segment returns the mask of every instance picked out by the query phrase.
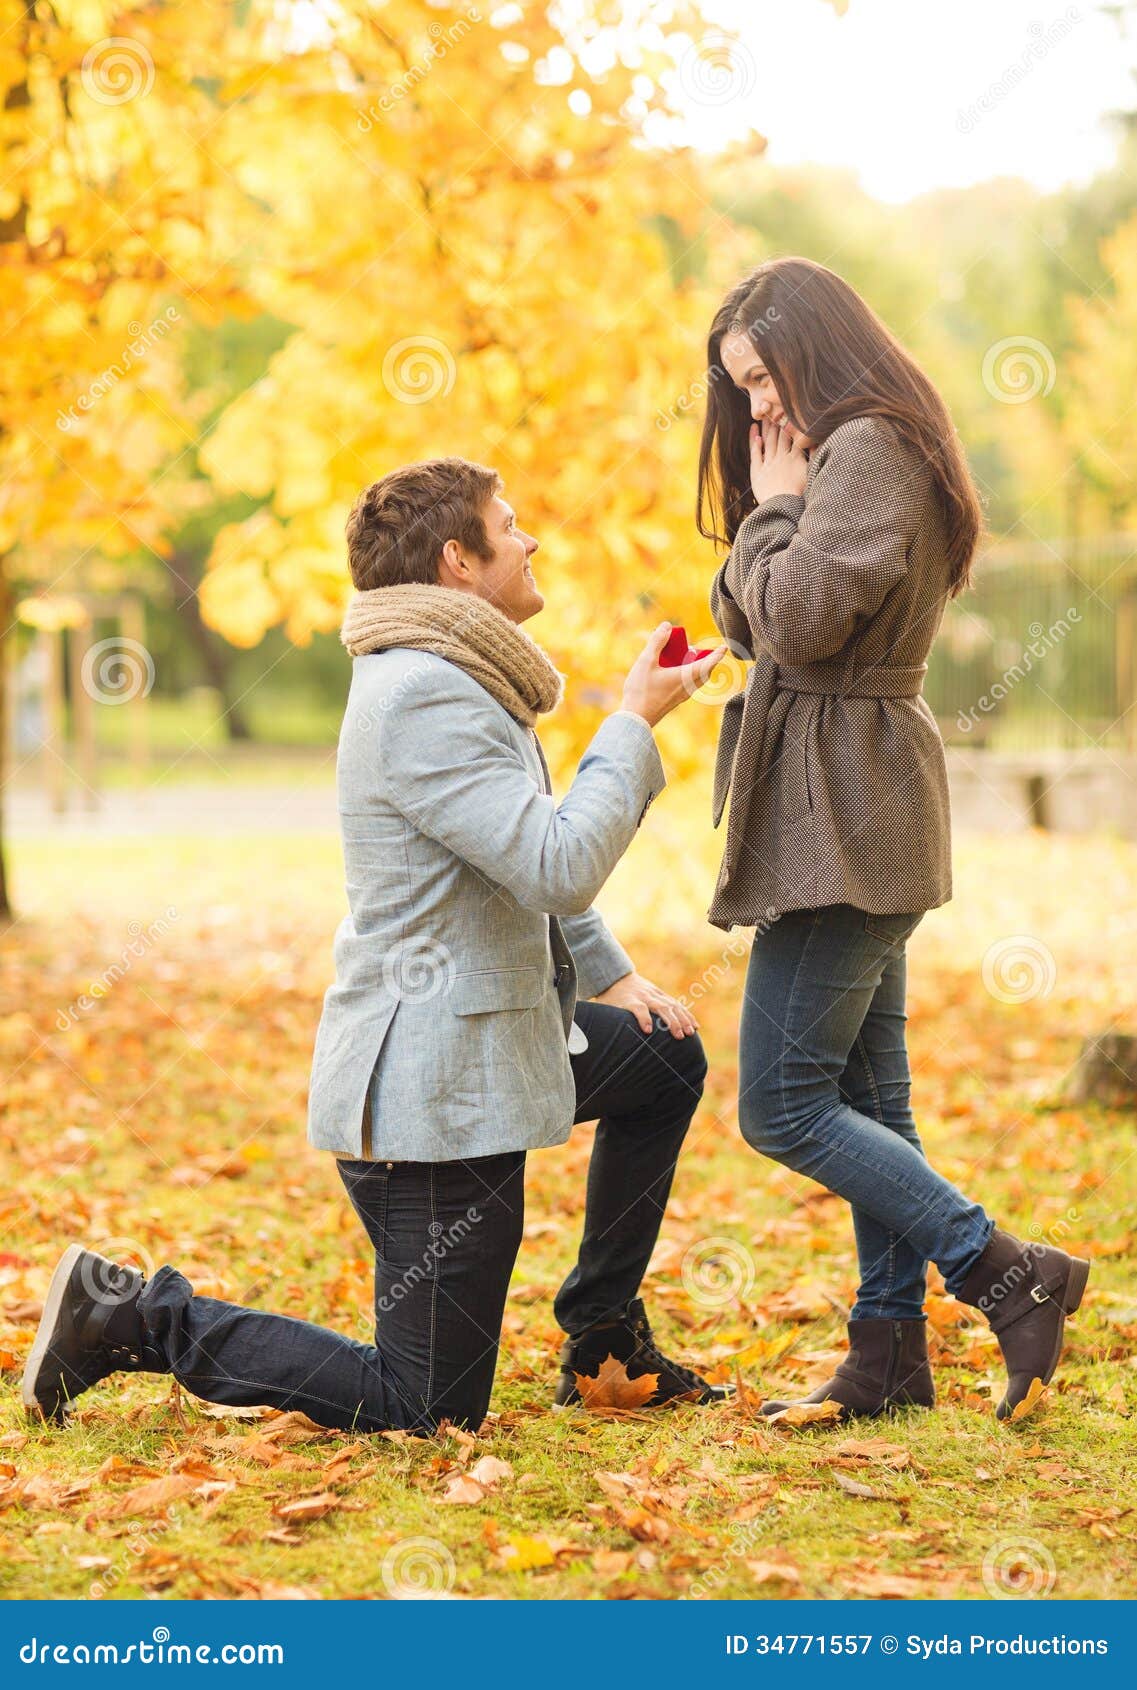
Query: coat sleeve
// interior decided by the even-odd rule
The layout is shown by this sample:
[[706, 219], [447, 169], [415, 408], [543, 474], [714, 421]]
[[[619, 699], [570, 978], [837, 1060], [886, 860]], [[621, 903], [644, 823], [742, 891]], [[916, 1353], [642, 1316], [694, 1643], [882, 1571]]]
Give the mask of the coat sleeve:
[[819, 461], [806, 498], [782, 494], [764, 501], [744, 519], [721, 573], [723, 589], [743, 612], [751, 632], [779, 663], [797, 666], [833, 657], [875, 612], [906, 571], [908, 550], [917, 530], [930, 476], [926, 467], [880, 418], [857, 418], [840, 426], [818, 449]]
[[580, 915], [566, 918], [561, 923], [563, 935], [572, 953], [577, 972], [577, 989], [579, 999], [594, 998], [634, 969], [633, 961], [611, 932], [598, 910], [591, 908]]
[[505, 887], [522, 906], [560, 917], [584, 914], [628, 846], [651, 802], [667, 782], [654, 738], [645, 720], [629, 712], [617, 712], [603, 722], [585, 752], [572, 785], [560, 804], [539, 789], [510, 735], [503, 710], [481, 687], [453, 665], [437, 664], [419, 684], [392, 695], [384, 709], [378, 746], [379, 780], [387, 800], [417, 829], [440, 842], [496, 886]]

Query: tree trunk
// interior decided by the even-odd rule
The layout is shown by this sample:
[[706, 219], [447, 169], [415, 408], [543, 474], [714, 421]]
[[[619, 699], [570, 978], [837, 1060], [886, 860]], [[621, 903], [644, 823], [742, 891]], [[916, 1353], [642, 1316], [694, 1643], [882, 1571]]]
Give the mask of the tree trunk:
[[195, 557], [187, 552], [174, 551], [165, 561], [173, 589], [176, 611], [203, 666], [210, 683], [223, 700], [226, 736], [231, 741], [248, 741], [252, 737], [250, 727], [238, 701], [233, 698], [226, 646], [202, 621], [196, 592], [201, 578], [201, 567]]
[[1137, 1036], [1110, 1032], [1085, 1041], [1068, 1088], [1068, 1099], [1075, 1103], [1097, 1103], [1110, 1109], [1137, 1106]]

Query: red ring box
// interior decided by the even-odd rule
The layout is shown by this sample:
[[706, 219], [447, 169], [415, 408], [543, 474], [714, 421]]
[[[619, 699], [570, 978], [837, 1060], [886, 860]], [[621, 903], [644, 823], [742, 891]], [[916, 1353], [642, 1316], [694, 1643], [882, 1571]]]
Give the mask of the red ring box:
[[693, 649], [689, 647], [685, 629], [681, 626], [674, 626], [660, 654], [658, 665], [667, 668], [683, 666], [696, 661], [708, 655], [714, 648]]

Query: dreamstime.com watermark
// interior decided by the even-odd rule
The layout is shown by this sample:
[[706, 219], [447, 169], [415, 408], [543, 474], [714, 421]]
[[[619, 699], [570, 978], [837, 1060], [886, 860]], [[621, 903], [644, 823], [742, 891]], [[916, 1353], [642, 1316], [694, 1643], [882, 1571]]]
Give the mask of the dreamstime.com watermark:
[[84, 653], [81, 666], [81, 680], [84, 689], [95, 703], [119, 705], [150, 695], [156, 679], [156, 667], [152, 656], [146, 647], [139, 642], [121, 635], [115, 635], [94, 643]]
[[[718, 382], [730, 380], [728, 373], [721, 364], [711, 364], [702, 376], [698, 377], [666, 408], [658, 411], [654, 420], [655, 426], [660, 432], [667, 432], [674, 424], [697, 404], [706, 398], [712, 386]], [[747, 324], [737, 317], [729, 323], [727, 332], [733, 335], [747, 334], [752, 340], [759, 340], [781, 316], [777, 307], [772, 305]]]
[[475, 7], [471, 7], [455, 22], [447, 26], [437, 22], [430, 25], [429, 34], [431, 38], [420, 59], [415, 62], [370, 105], [357, 116], [357, 128], [366, 135], [376, 124], [396, 111], [401, 103], [408, 98], [450, 50], [468, 36], [473, 26], [483, 21], [483, 16]]
[[376, 1311], [389, 1314], [407, 1297], [416, 1285], [434, 1276], [438, 1263], [482, 1221], [482, 1213], [472, 1205], [464, 1215], [446, 1227], [440, 1222], [432, 1222], [428, 1229], [432, 1241], [422, 1253], [419, 1261], [408, 1266], [384, 1293], [377, 1296], [375, 1302]]
[[96, 103], [109, 106], [123, 105], [136, 98], [144, 98], [152, 90], [155, 79], [155, 63], [149, 51], [141, 42], [129, 37], [114, 36], [101, 39], [86, 50], [81, 64], [80, 81], [84, 92]]
[[447, 1596], [456, 1580], [456, 1564], [450, 1550], [438, 1540], [425, 1536], [415, 1536], [400, 1541], [386, 1550], [381, 1567], [381, 1576], [384, 1587], [392, 1599], [417, 1599]]
[[992, 998], [1005, 1004], [1016, 1005], [1047, 998], [1054, 988], [1057, 976], [1056, 961], [1049, 947], [1034, 935], [1014, 934], [995, 941], [985, 952], [981, 964], [981, 976], [984, 987]]
[[748, 98], [755, 88], [758, 72], [756, 59], [747, 46], [739, 40], [721, 31], [711, 30], [690, 45], [677, 60], [678, 82], [684, 94], [695, 103], [704, 106], [722, 106]]
[[717, 988], [732, 972], [735, 962], [749, 956], [754, 940], [769, 928], [778, 917], [772, 906], [767, 906], [763, 918], [755, 925], [752, 936], [747, 928], [740, 930], [721, 951], [717, 960], [709, 964], [675, 1001], [688, 1010]]
[[387, 349], [381, 368], [381, 378], [388, 393], [399, 403], [416, 405], [447, 397], [453, 391], [457, 378], [457, 363], [454, 355], [444, 342], [433, 336], [423, 334], [404, 337]]
[[93, 1600], [101, 1599], [113, 1591], [129, 1568], [131, 1559], [139, 1560], [160, 1543], [163, 1536], [173, 1527], [181, 1523], [183, 1513], [175, 1506], [170, 1506], [164, 1516], [148, 1525], [136, 1520], [129, 1523], [127, 1536], [120, 1548], [119, 1559], [104, 1568], [88, 1588], [88, 1597]]
[[177, 308], [171, 305], [156, 319], [146, 326], [134, 321], [126, 326], [131, 339], [116, 362], [104, 368], [72, 405], [57, 412], [56, 425], [59, 430], [68, 431], [77, 425], [103, 396], [112, 390], [138, 364], [143, 361], [151, 349], [165, 339], [171, 327], [182, 320]]
[[1030, 335], [1016, 334], [997, 339], [986, 350], [981, 365], [981, 378], [985, 389], [993, 399], [1003, 404], [1016, 405], [1047, 397], [1054, 388], [1057, 378], [1057, 365], [1052, 351], [1044, 342]]
[[163, 915], [145, 926], [135, 920], [128, 924], [128, 931], [132, 937], [114, 962], [110, 963], [103, 973], [90, 983], [86, 992], [57, 1014], [56, 1025], [61, 1032], [65, 1032], [81, 1018], [99, 1005], [130, 970], [134, 962], [145, 956], [158, 939], [165, 936], [171, 923], [177, 920], [179, 911], [171, 905]]
[[961, 732], [968, 733], [977, 725], [982, 717], [991, 713], [1032, 671], [1035, 660], [1040, 660], [1065, 639], [1071, 631], [1071, 625], [1079, 623], [1082, 619], [1080, 611], [1071, 605], [1048, 629], [1040, 622], [1033, 622], [1028, 629], [1031, 639], [1013, 664], [1009, 665], [986, 693], [969, 709], [960, 711], [956, 719], [956, 726]]
[[143, 1639], [124, 1645], [113, 1643], [53, 1643], [34, 1636], [18, 1649], [21, 1664], [40, 1665], [101, 1665], [156, 1664], [284, 1665], [284, 1647], [278, 1643], [217, 1643], [180, 1644], [171, 1642], [169, 1628], [161, 1625], [154, 1628], [150, 1640]]
[[1033, 70], [1055, 47], [1065, 41], [1083, 14], [1077, 6], [1070, 6], [1062, 16], [1047, 25], [1035, 20], [1030, 26], [1031, 40], [1021, 55], [969, 105], [958, 110], [956, 127], [961, 134], [969, 134], [983, 118], [995, 110], [1030, 74]]

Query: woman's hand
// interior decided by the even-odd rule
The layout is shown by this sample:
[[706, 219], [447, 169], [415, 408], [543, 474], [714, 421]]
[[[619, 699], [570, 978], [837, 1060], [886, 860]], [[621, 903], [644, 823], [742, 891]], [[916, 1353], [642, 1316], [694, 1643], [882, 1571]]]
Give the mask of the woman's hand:
[[593, 1001], [627, 1009], [634, 1015], [642, 1031], [649, 1035], [653, 1029], [652, 1014], [656, 1014], [665, 1021], [673, 1037], [682, 1038], [696, 1031], [698, 1023], [685, 1007], [638, 973], [634, 972], [619, 979], [605, 991], [597, 995]]
[[808, 466], [807, 450], [800, 437], [787, 427], [754, 423], [750, 431], [750, 470], [751, 484], [757, 503], [781, 494], [804, 495]]

